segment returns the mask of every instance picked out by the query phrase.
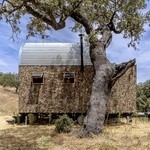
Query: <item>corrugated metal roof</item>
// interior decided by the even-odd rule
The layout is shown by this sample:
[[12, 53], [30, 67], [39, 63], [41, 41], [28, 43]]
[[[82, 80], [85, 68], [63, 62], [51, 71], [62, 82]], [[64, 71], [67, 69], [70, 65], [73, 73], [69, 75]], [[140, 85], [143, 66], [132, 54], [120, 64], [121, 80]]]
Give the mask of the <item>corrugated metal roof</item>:
[[[78, 43], [25, 43], [20, 49], [20, 58], [19, 65], [79, 65], [81, 64], [80, 49], [80, 44]], [[92, 65], [89, 55], [89, 48], [88, 44], [84, 44], [83, 47], [84, 66], [85, 65]]]

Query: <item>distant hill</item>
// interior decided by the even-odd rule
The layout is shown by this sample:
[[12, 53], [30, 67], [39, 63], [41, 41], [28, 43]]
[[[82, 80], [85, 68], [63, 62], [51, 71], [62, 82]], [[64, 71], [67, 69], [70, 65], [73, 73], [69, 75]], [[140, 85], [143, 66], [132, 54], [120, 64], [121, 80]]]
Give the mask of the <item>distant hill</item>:
[[2, 88], [4, 87], [0, 86], [0, 115], [13, 115], [13, 114], [18, 112], [18, 95], [15, 91], [15, 88], [10, 88], [6, 87], [8, 88]]

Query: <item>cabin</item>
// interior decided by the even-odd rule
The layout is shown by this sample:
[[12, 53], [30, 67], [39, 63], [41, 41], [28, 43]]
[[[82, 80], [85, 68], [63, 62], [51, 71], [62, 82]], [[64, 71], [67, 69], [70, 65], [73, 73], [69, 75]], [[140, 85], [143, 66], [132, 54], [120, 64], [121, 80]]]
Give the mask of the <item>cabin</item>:
[[[19, 112], [21, 115], [25, 115], [29, 113], [40, 114], [60, 114], [65, 113], [75, 115], [86, 114], [87, 110], [88, 110], [94, 73], [92, 64], [89, 55], [89, 44], [83, 44], [83, 61], [81, 67], [81, 55], [80, 44], [76, 43], [26, 43], [20, 48], [19, 73]], [[136, 65], [127, 70], [125, 74], [117, 81], [112, 89], [107, 109], [107, 114], [121, 114], [126, 113], [130, 114], [136, 112]]]

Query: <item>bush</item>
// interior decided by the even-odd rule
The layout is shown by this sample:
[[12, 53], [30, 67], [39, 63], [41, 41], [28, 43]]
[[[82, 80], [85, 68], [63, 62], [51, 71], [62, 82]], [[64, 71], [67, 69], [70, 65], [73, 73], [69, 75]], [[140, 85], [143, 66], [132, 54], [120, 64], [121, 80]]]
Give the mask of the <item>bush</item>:
[[65, 114], [59, 117], [59, 118], [55, 120], [55, 124], [56, 128], [55, 128], [57, 132], [61, 133], [62, 132], [70, 132], [74, 124], [73, 120], [70, 118]]
[[49, 125], [51, 123], [52, 119], [52, 114], [50, 112], [48, 116], [49, 118]]
[[34, 124], [35, 117], [34, 114], [30, 113], [29, 115], [28, 113], [29, 120], [29, 124], [32, 125]]
[[0, 85], [2, 85], [4, 87], [15, 87], [16, 88], [16, 92], [18, 92], [19, 85], [18, 74], [13, 74], [15, 73], [11, 74], [13, 73], [4, 73], [0, 72]]
[[43, 149], [47, 149], [51, 143], [51, 136], [46, 136], [42, 135], [41, 137], [36, 140], [37, 143], [39, 147]]

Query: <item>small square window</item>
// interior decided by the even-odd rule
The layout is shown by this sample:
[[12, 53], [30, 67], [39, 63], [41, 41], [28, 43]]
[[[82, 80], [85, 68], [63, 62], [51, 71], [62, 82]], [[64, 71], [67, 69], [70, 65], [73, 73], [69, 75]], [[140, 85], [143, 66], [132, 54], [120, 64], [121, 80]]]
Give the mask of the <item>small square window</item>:
[[74, 83], [74, 81], [75, 73], [73, 72], [65, 72], [64, 75], [64, 83]]
[[34, 72], [30, 75], [32, 75], [32, 82], [36, 84], [40, 84], [43, 83], [43, 73], [38, 72]]
[[43, 83], [43, 77], [37, 78], [33, 77], [32, 79], [33, 83]]
[[74, 83], [74, 78], [64, 78], [64, 82], [67, 83]]

